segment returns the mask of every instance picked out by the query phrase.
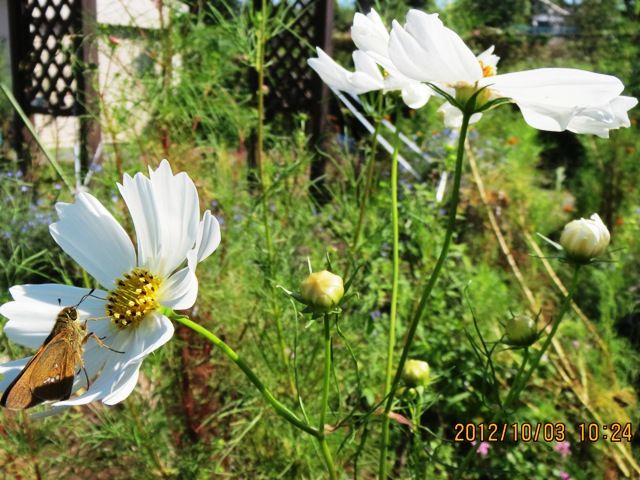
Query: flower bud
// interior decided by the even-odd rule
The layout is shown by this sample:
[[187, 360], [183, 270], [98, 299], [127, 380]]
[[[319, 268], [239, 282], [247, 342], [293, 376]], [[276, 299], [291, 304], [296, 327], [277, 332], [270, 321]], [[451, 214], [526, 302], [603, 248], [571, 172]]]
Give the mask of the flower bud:
[[610, 241], [610, 235], [607, 228], [597, 214], [593, 214], [589, 220], [583, 218], [569, 222], [564, 228], [560, 238], [560, 243], [570, 259], [583, 263], [601, 255], [606, 249]]
[[424, 361], [412, 359], [406, 361], [403, 369], [402, 376], [403, 380], [409, 385], [414, 386], [424, 386], [428, 385], [430, 377], [430, 368], [428, 363]]
[[538, 334], [535, 320], [527, 315], [515, 315], [507, 321], [505, 326], [506, 342], [510, 345], [522, 347], [526, 347], [531, 345], [538, 339]]
[[301, 283], [301, 294], [303, 301], [312, 307], [324, 309], [329, 309], [337, 306], [344, 294], [344, 290], [343, 281], [341, 277], [326, 270], [318, 272], [312, 273]]

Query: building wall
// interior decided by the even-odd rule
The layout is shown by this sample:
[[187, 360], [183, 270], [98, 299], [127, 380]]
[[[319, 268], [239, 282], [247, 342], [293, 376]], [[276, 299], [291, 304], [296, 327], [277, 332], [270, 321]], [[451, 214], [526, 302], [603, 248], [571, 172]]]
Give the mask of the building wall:
[[[136, 64], [144, 54], [141, 42], [136, 40], [134, 34], [133, 38], [120, 38], [116, 46], [107, 39], [100, 38], [97, 43], [98, 53], [98, 81], [97, 90], [104, 105], [123, 105], [131, 111], [131, 122], [126, 131], [118, 132], [109, 129], [110, 118], [102, 113], [101, 124], [107, 127], [102, 130], [103, 141], [107, 144], [117, 141], [126, 141], [142, 129], [146, 121], [145, 113], [135, 110], [136, 92], [141, 92], [140, 87], [135, 85], [131, 73], [136, 69]], [[154, 0], [96, 0], [97, 24], [106, 25], [144, 30], [162, 28], [161, 14]], [[34, 115], [33, 120], [36, 130], [46, 146], [63, 160], [73, 159], [73, 149], [78, 143], [79, 120], [74, 117], [51, 117], [47, 115]], [[6, 38], [6, 51], [2, 53], [2, 63], [6, 68], [7, 79], [10, 74], [10, 66], [8, 50], [9, 31], [7, 5], [10, 0], [0, 0], [0, 39]], [[168, 11], [163, 11], [164, 19], [168, 18]]]

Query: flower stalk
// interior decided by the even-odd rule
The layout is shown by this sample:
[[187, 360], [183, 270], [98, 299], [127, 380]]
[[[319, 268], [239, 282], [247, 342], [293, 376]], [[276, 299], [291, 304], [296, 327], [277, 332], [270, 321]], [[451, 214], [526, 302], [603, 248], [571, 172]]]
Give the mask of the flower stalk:
[[258, 376], [244, 360], [227, 344], [212, 332], [195, 322], [186, 316], [178, 314], [170, 309], [166, 309], [163, 313], [171, 319], [189, 328], [207, 339], [219, 349], [232, 361], [237, 365], [260, 392], [265, 400], [269, 403], [276, 412], [279, 415], [294, 426], [316, 438], [320, 438], [321, 434], [318, 430], [302, 420], [286, 406], [276, 399], [272, 392], [265, 386]]
[[328, 408], [328, 404], [331, 374], [331, 351], [332, 347], [330, 313], [325, 313], [323, 324], [323, 341], [324, 351], [323, 374], [322, 397], [320, 415], [317, 429], [318, 433], [318, 438], [322, 452], [327, 468], [330, 480], [338, 479], [337, 478], [331, 452], [326, 441], [325, 434], [325, 427], [326, 413]]
[[517, 378], [503, 403], [503, 410], [506, 410], [513, 402], [517, 400], [521, 392], [524, 388], [533, 374], [537, 369], [542, 357], [548, 349], [557, 331], [561, 321], [571, 305], [572, 298], [576, 290], [579, 273], [581, 268], [577, 263], [574, 268], [572, 279], [568, 295], [564, 299], [558, 318], [554, 323], [551, 330], [542, 347], [532, 359], [528, 369], [523, 375], [521, 379]]
[[[412, 318], [401, 355], [385, 405], [383, 420], [383, 432], [388, 430], [390, 420], [389, 416], [404, 366], [409, 354], [417, 328], [432, 291], [437, 281], [448, 254], [450, 244], [455, 227], [457, 209], [461, 182], [465, 140], [467, 135], [470, 118], [474, 112], [473, 104], [464, 109], [458, 142], [452, 196], [448, 217], [447, 227], [441, 251], [433, 271], [423, 289], [419, 303]], [[387, 480], [387, 454], [388, 444], [385, 438], [381, 446], [379, 468], [379, 480]]]
[[[384, 394], [385, 397], [391, 393], [392, 388], [394, 353], [396, 341], [397, 308], [398, 294], [399, 272], [399, 231], [398, 208], [398, 165], [399, 143], [399, 129], [396, 129], [396, 141], [391, 166], [391, 193], [392, 215], [392, 284], [387, 353], [387, 362], [386, 366]], [[380, 460], [380, 471], [386, 473], [386, 447], [389, 442], [389, 419], [387, 415], [383, 421], [382, 430], [382, 440], [383, 444]]]
[[[365, 183], [365, 189], [360, 204], [359, 214], [354, 236], [351, 247], [351, 251], [355, 253], [358, 246], [359, 239], [363, 229], [366, 210], [372, 187], [375, 168], [375, 159], [378, 143], [378, 138], [382, 122], [382, 113], [384, 102], [384, 96], [382, 92], [378, 92], [378, 97], [376, 111], [376, 117], [374, 120], [374, 130], [372, 142], [367, 165]], [[344, 277], [348, 277], [348, 265]]]

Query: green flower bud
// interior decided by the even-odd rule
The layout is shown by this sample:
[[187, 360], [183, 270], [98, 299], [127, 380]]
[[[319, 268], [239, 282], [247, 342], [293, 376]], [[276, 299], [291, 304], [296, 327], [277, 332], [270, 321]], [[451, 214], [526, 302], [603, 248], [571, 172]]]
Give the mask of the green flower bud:
[[406, 361], [403, 369], [402, 376], [403, 380], [409, 385], [414, 386], [424, 386], [428, 385], [430, 377], [430, 368], [428, 363], [424, 361], [412, 359]]
[[523, 347], [527, 347], [533, 344], [538, 339], [538, 334], [535, 320], [527, 315], [516, 315], [509, 319], [505, 324], [506, 341], [509, 345]]
[[604, 253], [608, 246], [610, 241], [610, 235], [607, 228], [597, 214], [593, 214], [588, 220], [583, 218], [569, 222], [564, 228], [560, 238], [560, 243], [569, 258], [581, 263], [586, 263]]
[[[477, 85], [471, 85], [461, 82], [455, 86], [455, 99], [464, 106], [479, 89]], [[493, 99], [490, 89], [484, 88], [475, 98], [475, 104], [476, 110], [480, 108]]]
[[311, 307], [322, 309], [330, 309], [338, 305], [344, 294], [344, 287], [342, 278], [324, 269], [323, 271], [312, 273], [301, 283], [301, 295], [304, 302]]

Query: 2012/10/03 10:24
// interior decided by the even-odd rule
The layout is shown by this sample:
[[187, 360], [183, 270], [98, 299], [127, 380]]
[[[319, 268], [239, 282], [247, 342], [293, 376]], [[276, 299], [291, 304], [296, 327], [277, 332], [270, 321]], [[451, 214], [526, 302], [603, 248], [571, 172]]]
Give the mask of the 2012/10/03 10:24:
[[[454, 424], [454, 442], [502, 442], [506, 441], [521, 442], [536, 442], [540, 441], [549, 442], [561, 442], [567, 440], [569, 430], [563, 422], [549, 423], [539, 423], [535, 424], [524, 422], [522, 423], [491, 423], [487, 424], [461, 423]], [[606, 440], [614, 442], [631, 441], [633, 437], [632, 423], [614, 423], [601, 425], [592, 422], [590, 423], [578, 423], [575, 429], [579, 442]]]

